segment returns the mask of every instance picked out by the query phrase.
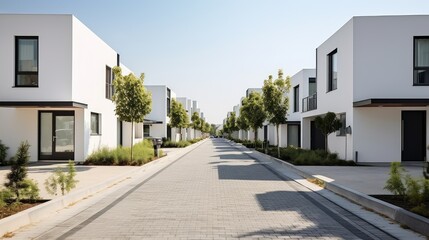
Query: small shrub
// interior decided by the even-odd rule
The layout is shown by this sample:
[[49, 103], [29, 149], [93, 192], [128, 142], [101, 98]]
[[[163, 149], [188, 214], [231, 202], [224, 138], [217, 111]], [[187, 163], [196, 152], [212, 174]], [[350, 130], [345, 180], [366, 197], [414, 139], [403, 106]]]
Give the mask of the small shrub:
[[417, 206], [421, 204], [423, 199], [421, 193], [421, 187], [418, 180], [415, 179], [408, 175], [405, 178], [405, 182], [406, 188], [405, 192], [407, 200], [407, 201], [411, 203], [412, 205]]
[[75, 179], [76, 173], [75, 165], [73, 161], [69, 161], [67, 167], [68, 171], [65, 174], [61, 168], [57, 168], [53, 174], [45, 181], [45, 188], [49, 194], [53, 195], [57, 195], [57, 193], [58, 187], [61, 191], [61, 195], [65, 195], [65, 192], [69, 193], [71, 189], [75, 188], [77, 183], [79, 181]]
[[169, 141], [163, 142], [162, 147], [165, 148], [183, 148], [188, 146], [191, 145], [191, 142], [183, 140], [176, 142]]
[[14, 158], [11, 159], [11, 171], [7, 175], [8, 182], [5, 183], [5, 186], [9, 188], [15, 195], [16, 201], [20, 201], [20, 189], [27, 188], [28, 186], [24, 180], [27, 175], [27, 167], [29, 159], [29, 148], [30, 146], [27, 141], [21, 143]]
[[421, 204], [417, 206], [412, 208], [411, 211], [415, 213], [426, 217], [429, 218], [429, 209], [425, 204]]
[[422, 179], [422, 201], [425, 202], [429, 203], [429, 180], [427, 179]]
[[9, 149], [6, 145], [2, 144], [1, 139], [0, 141], [0, 165], [6, 165], [7, 151]]
[[406, 191], [404, 184], [402, 180], [402, 174], [405, 170], [401, 167], [399, 162], [392, 162], [391, 165], [390, 169], [389, 178], [386, 182], [386, 184], [384, 188], [385, 189], [389, 191], [395, 195], [401, 195], [401, 196], [405, 195], [405, 191]]
[[0, 208], [3, 207], [5, 207], [7, 204], [7, 202], [10, 202], [13, 197], [14, 194], [8, 189], [6, 188], [0, 190]]
[[28, 178], [23, 180], [23, 186], [26, 186], [19, 189], [19, 195], [21, 199], [24, 199], [29, 200], [32, 202], [34, 202], [36, 200], [40, 199], [39, 192], [40, 191], [38, 186], [36, 182]]

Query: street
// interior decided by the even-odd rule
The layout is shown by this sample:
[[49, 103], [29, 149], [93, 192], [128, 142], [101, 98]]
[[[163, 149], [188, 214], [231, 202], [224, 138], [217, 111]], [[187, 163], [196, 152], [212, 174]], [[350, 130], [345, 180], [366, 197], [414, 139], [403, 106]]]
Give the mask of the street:
[[102, 203], [94, 205], [63, 222], [41, 235], [32, 237], [38, 239], [207, 239], [394, 239], [392, 236], [380, 230], [294, 181], [281, 176], [268, 167], [233, 147], [225, 139], [211, 139], [143, 182], [136, 185], [122, 195], [107, 197]]

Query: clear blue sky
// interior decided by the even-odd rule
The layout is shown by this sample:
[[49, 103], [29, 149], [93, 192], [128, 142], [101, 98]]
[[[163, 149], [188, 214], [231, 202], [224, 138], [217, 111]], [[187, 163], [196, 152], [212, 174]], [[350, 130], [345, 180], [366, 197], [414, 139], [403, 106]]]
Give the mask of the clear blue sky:
[[271, 74], [276, 74], [278, 68], [282, 68], [286, 74], [291, 76], [303, 68], [315, 68], [315, 49], [353, 16], [364, 15], [417, 14], [429, 14], [429, 1], [425, 0], [324, 0], [218, 0], [214, 1], [202, 0], [154, 0], [148, 1], [139, 0], [0, 0], [0, 13], [72, 13], [120, 54], [122, 62], [137, 74], [144, 71], [146, 75], [146, 84], [166, 84], [178, 95], [197, 100], [209, 123], [220, 123], [233, 106], [237, 104], [247, 88], [261, 87], [264, 79]]

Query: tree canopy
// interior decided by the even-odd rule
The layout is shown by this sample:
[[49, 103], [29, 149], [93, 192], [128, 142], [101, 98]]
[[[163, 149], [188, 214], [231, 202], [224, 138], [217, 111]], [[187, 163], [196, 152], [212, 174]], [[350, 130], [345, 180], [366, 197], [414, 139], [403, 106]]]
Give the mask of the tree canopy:
[[252, 129], [254, 131], [255, 143], [256, 145], [257, 135], [257, 130], [263, 126], [263, 122], [265, 121], [266, 117], [266, 113], [264, 108], [263, 99], [261, 94], [257, 92], [251, 92], [248, 97], [245, 97], [242, 101], [242, 105], [240, 109], [240, 115], [244, 115], [243, 116], [247, 121], [249, 125]]
[[276, 126], [277, 136], [277, 145], [278, 155], [280, 158], [280, 143], [279, 124], [285, 124], [287, 120], [287, 114], [289, 106], [289, 97], [285, 94], [289, 92], [291, 85], [290, 78], [288, 75], [285, 79], [283, 76], [283, 71], [278, 69], [278, 77], [274, 81], [272, 75], [269, 75], [268, 79], [264, 80], [264, 84], [262, 89], [263, 93], [263, 101], [265, 110], [267, 114], [267, 120], [272, 124]]
[[189, 119], [186, 111], [182, 104], [174, 99], [172, 101], [170, 115], [169, 113], [170, 121], [170, 126], [174, 128], [179, 128], [180, 132], [182, 128], [187, 128], [189, 124]]
[[328, 135], [336, 131], [340, 128], [342, 127], [342, 125], [341, 121], [337, 118], [335, 113], [331, 112], [327, 112], [323, 117], [321, 116], [317, 116], [314, 121], [316, 126], [321, 132], [324, 135], [325, 139], [325, 150], [328, 151]]

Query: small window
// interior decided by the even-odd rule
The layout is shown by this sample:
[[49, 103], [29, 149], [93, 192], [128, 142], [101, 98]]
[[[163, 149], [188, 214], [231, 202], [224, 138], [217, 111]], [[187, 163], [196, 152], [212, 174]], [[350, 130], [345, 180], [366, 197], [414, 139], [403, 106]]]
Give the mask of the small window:
[[309, 79], [309, 96], [310, 96], [316, 93], [317, 92], [317, 88], [316, 79], [317, 78], [311, 77]]
[[112, 74], [112, 69], [108, 66], [106, 66], [106, 85], [105, 94], [107, 99], [112, 99], [113, 93], [114, 93], [113, 91]]
[[337, 133], [337, 136], [346, 136], [346, 114], [344, 113], [342, 114], [340, 114], [339, 117], [340, 118], [341, 126]]
[[429, 37], [415, 37], [414, 40], [414, 85], [429, 85]]
[[30, 36], [16, 36], [15, 39], [15, 87], [38, 87], [38, 37]]
[[143, 131], [145, 139], [147, 137], [150, 137], [150, 125], [144, 125]]
[[338, 71], [337, 66], [337, 49], [336, 49], [329, 54], [328, 55], [328, 92], [337, 89], [337, 75]]
[[294, 112], [298, 112], [299, 110], [299, 86], [298, 84], [295, 88], [294, 86]]
[[101, 114], [92, 112], [91, 115], [91, 135], [101, 135]]
[[167, 109], [167, 115], [170, 115], [171, 107], [171, 91], [168, 87], [167, 90], [167, 107], [166, 105]]

